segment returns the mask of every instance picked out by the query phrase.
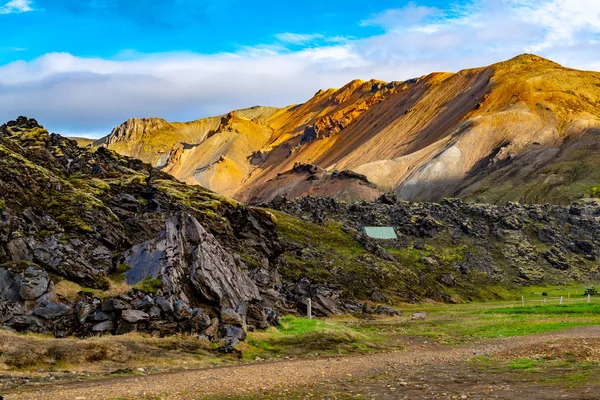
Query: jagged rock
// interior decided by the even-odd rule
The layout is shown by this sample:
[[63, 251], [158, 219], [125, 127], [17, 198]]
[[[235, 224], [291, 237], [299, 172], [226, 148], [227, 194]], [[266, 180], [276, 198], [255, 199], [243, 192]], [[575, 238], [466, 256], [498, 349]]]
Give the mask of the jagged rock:
[[112, 312], [125, 310], [131, 308], [131, 307], [127, 302], [122, 300], [118, 298], [112, 298], [104, 301], [101, 306], [102, 310], [108, 313], [112, 313]]
[[544, 254], [544, 258], [554, 267], [560, 270], [568, 270], [570, 267], [569, 263], [563, 251], [553, 246], [549, 251]]
[[47, 273], [43, 270], [32, 266], [27, 268], [24, 273], [21, 282], [19, 296], [25, 300], [33, 300], [38, 298], [48, 291], [50, 279]]
[[376, 309], [375, 307], [374, 313], [379, 314], [391, 316], [401, 316], [403, 313], [400, 311], [396, 310], [392, 307], [383, 305], [379, 305]]
[[[147, 277], [161, 277], [164, 292], [189, 302], [187, 294], [194, 289], [206, 300], [215, 302], [224, 307], [235, 307], [242, 301], [260, 300], [260, 295], [257, 287], [244, 270], [240, 270], [234, 259], [204, 227], [191, 215], [182, 213], [168, 220], [163, 231], [154, 239], [133, 248], [125, 255], [126, 261], [132, 268], [127, 273], [128, 283], [133, 284], [143, 281]], [[189, 281], [185, 278], [189, 276]]]
[[149, 320], [149, 315], [146, 313], [142, 311], [138, 310], [124, 310], [121, 315], [121, 318], [125, 321], [129, 323], [134, 324]]
[[46, 319], [53, 319], [67, 315], [72, 313], [73, 311], [71, 307], [59, 303], [49, 302], [44, 302], [33, 307], [33, 313], [38, 316], [42, 317]]
[[[106, 332], [122, 334], [134, 330], [167, 334], [179, 332], [198, 333], [210, 327], [218, 338], [219, 323], [214, 327], [210, 315], [220, 315], [221, 308], [252, 304], [261, 319], [276, 320], [277, 311], [265, 312], [257, 285], [249, 278], [245, 264], [237, 253], [250, 254], [266, 269], [273, 270], [277, 267], [271, 263], [283, 250], [276, 233], [272, 214], [217, 196], [201, 188], [188, 186], [138, 160], [122, 157], [102, 147], [93, 152], [79, 148], [75, 142], [49, 133], [35, 121], [22, 117], [0, 126], [0, 147], [2, 154], [0, 173], [0, 325], [15, 330], [64, 336], [74, 333], [81, 337]], [[52, 279], [71, 281], [85, 287], [108, 289], [108, 275], [124, 273], [130, 266], [129, 278], [143, 274], [136, 284], [148, 277], [161, 278], [147, 282], [128, 294], [102, 300], [89, 293], [81, 293], [75, 301], [55, 295]], [[128, 256], [137, 257], [142, 265], [128, 262]], [[136, 254], [136, 250], [150, 250], [147, 255]], [[183, 302], [174, 306], [175, 299]]]
[[32, 315], [15, 315], [12, 319], [6, 322], [8, 326], [20, 332], [26, 332], [32, 329], [35, 331], [38, 329], [43, 327], [44, 322], [42, 318]]
[[204, 309], [200, 308], [193, 309], [193, 315], [191, 319], [191, 323], [193, 324], [193, 330], [198, 332], [202, 332], [209, 328], [211, 324], [211, 320], [209, 315]]
[[342, 300], [342, 294], [339, 288], [331, 287], [324, 285], [310, 283], [307, 279], [303, 279], [296, 284], [290, 285], [286, 288], [287, 296], [295, 301], [298, 307], [306, 313], [306, 300], [310, 298], [312, 303], [312, 311], [315, 316], [328, 316], [341, 314], [344, 307]]
[[248, 326], [252, 326], [260, 329], [264, 329], [268, 328], [271, 324], [268, 318], [267, 310], [262, 306], [254, 304], [250, 304], [248, 307], [246, 317], [246, 322]]
[[136, 299], [133, 303], [132, 305], [134, 309], [139, 310], [146, 310], [150, 308], [154, 305], [154, 300], [149, 296], [145, 296], [141, 299]]
[[5, 301], [15, 302], [21, 300], [20, 293], [20, 286], [16, 280], [15, 274], [9, 270], [0, 268], [0, 304]]
[[369, 297], [371, 301], [378, 302], [384, 302], [388, 300], [378, 291], [380, 290], [374, 290]]
[[158, 306], [160, 307], [163, 312], [167, 314], [171, 314], [174, 312], [173, 305], [172, 301], [169, 299], [169, 300], [162, 296], [158, 296], [155, 301]]
[[96, 311], [93, 317], [93, 320], [97, 322], [103, 322], [109, 320], [113, 320], [114, 318], [114, 314], [110, 313], [106, 313], [100, 310], [96, 310]]
[[174, 303], [174, 314], [177, 319], [182, 320], [191, 318], [193, 314], [193, 310], [192, 309], [185, 301], [181, 300], [178, 301]]
[[76, 303], [75, 308], [76, 316], [79, 324], [84, 324], [87, 319], [95, 310], [95, 306], [87, 301], [89, 299], [81, 299]]
[[221, 310], [221, 320], [223, 324], [228, 324], [238, 326], [242, 326], [244, 323], [243, 317], [238, 313], [234, 310], [226, 307]]
[[215, 318], [214, 317], [211, 321], [210, 325], [204, 332], [204, 333], [209, 339], [213, 341], [217, 341], [220, 338], [219, 333], [219, 320]]
[[158, 306], [152, 306], [148, 312], [150, 319], [155, 320], [160, 319], [162, 316], [161, 308]]

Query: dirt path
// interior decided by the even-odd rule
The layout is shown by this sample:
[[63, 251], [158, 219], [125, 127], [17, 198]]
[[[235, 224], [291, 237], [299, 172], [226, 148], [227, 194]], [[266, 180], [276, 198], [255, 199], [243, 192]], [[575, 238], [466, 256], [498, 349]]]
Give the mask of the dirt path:
[[[135, 399], [153, 396], [164, 399], [196, 399], [219, 395], [236, 395], [292, 390], [306, 385], [325, 384], [350, 378], [360, 379], [391, 371], [396, 375], [414, 376], [416, 371], [431, 371], [431, 379], [435, 380], [438, 375], [444, 380], [444, 372], [455, 370], [456, 374], [466, 373], [463, 362], [477, 355], [489, 355], [519, 346], [541, 344], [565, 338], [587, 339], [600, 338], [600, 326], [578, 328], [569, 330], [532, 336], [491, 340], [480, 344], [448, 347], [417, 347], [398, 352], [338, 358], [259, 363], [238, 366], [146, 376], [113, 379], [43, 387], [31, 391], [4, 395], [5, 400], [25, 399], [30, 400], [55, 399], [78, 400]], [[443, 397], [403, 397], [401, 386], [392, 398], [447, 398]], [[478, 379], [472, 379], [472, 383], [464, 382], [466, 386], [475, 384]]]

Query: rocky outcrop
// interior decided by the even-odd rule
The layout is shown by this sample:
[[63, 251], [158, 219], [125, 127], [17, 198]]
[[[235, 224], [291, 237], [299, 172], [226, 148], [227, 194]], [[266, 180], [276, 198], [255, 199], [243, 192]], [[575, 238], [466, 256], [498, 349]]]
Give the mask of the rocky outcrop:
[[180, 214], [167, 220], [164, 229], [156, 238], [136, 246], [124, 254], [125, 262], [132, 268], [126, 273], [128, 283], [132, 285], [138, 284], [149, 277], [161, 279], [164, 293], [189, 301], [196, 298], [224, 307], [235, 308], [243, 302], [259, 302], [261, 298], [257, 287], [248, 276], [246, 267], [241, 260], [237, 260], [227, 251], [218, 242], [194, 217], [188, 214]]
[[[249, 327], [265, 327], [278, 322], [279, 311], [276, 305], [264, 300], [242, 259], [255, 258], [274, 263], [283, 250], [276, 232], [273, 215], [259, 209], [251, 209], [199, 187], [190, 187], [140, 161], [123, 157], [105, 148], [94, 150], [77, 147], [77, 143], [48, 132], [34, 120], [23, 117], [0, 126], [0, 284], [0, 324], [16, 331], [85, 336], [102, 333], [122, 334], [132, 331], [166, 334], [181, 332], [202, 334], [214, 340], [222, 338], [229, 344], [242, 339]], [[223, 310], [234, 309], [240, 316], [239, 322], [223, 321]], [[55, 289], [65, 284], [81, 288], [79, 295]]]
[[103, 144], [109, 146], [115, 143], [122, 142], [130, 142], [141, 141], [149, 137], [153, 134], [170, 125], [168, 122], [163, 119], [157, 118], [133, 118], [113, 129], [110, 135], [103, 140]]
[[373, 201], [383, 194], [375, 185], [369, 182], [366, 176], [348, 170], [329, 172], [324, 170], [315, 165], [310, 164], [296, 163], [292, 169], [280, 174], [275, 178], [257, 186], [250, 191], [238, 197], [249, 204], [256, 204], [273, 201], [276, 197], [281, 196], [292, 199], [309, 195], [317, 197], [335, 198], [342, 201], [352, 202], [357, 201]]
[[[504, 206], [465, 202], [449, 198], [440, 203], [411, 203], [397, 200], [387, 194], [374, 203], [360, 202], [349, 204], [332, 199], [306, 197], [292, 201], [281, 198], [265, 205], [302, 219], [331, 227], [331, 221], [342, 223], [342, 230], [371, 253], [373, 257], [359, 257], [355, 259], [365, 270], [374, 269], [372, 280], [374, 285], [379, 275], [384, 274], [389, 278], [380, 280], [382, 285], [387, 286], [386, 293], [390, 293], [394, 268], [406, 268], [417, 281], [408, 285], [414, 294], [421, 290], [426, 296], [451, 301], [450, 297], [442, 293], [448, 288], [448, 293], [471, 284], [475, 291], [488, 285], [518, 285], [545, 282], [555, 283], [595, 281], [600, 278], [597, 260], [600, 256], [600, 199], [582, 199], [567, 207], [551, 205], [530, 205], [510, 203]], [[398, 235], [398, 240], [377, 240], [366, 237], [362, 232], [365, 226], [392, 226]], [[324, 255], [323, 250], [316, 244], [311, 248], [297, 249], [302, 262], [311, 265]], [[347, 286], [353, 283], [341, 275], [333, 275], [335, 280]], [[385, 300], [378, 287], [368, 287], [369, 291], [377, 294], [377, 300]], [[411, 293], [401, 293], [410, 300]]]

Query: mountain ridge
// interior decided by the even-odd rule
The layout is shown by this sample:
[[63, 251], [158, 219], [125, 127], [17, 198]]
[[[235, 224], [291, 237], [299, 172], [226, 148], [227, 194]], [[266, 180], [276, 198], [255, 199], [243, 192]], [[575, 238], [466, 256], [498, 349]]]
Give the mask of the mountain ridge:
[[[590, 192], [600, 180], [600, 175], [591, 168], [582, 175], [574, 167], [564, 166], [583, 156], [589, 166], [600, 165], [593, 151], [598, 142], [595, 132], [600, 126], [600, 73], [573, 70], [538, 56], [525, 54], [485, 67], [463, 70], [456, 73], [433, 73], [402, 82], [363, 81], [355, 80], [338, 89], [321, 90], [305, 103], [278, 109], [257, 107], [187, 123], [184, 128], [176, 123], [168, 123], [145, 138], [115, 141], [115, 137], [128, 137], [119, 132], [128, 129], [122, 125], [99, 142], [123, 154], [140, 158], [191, 184], [199, 184], [242, 201], [269, 185], [281, 173], [293, 171], [294, 164], [312, 164], [330, 172], [349, 170], [365, 176], [382, 191], [392, 191], [407, 200], [435, 201], [447, 196], [490, 202], [514, 201], [567, 203]], [[504, 188], [501, 192], [495, 189], [495, 181], [503, 182]], [[221, 124], [228, 115], [234, 122]]]

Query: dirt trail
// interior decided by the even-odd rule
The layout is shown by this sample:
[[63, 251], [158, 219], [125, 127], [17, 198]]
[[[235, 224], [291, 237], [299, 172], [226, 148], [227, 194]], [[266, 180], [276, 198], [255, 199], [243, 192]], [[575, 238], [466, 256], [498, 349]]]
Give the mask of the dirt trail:
[[92, 382], [48, 386], [31, 391], [4, 395], [5, 400], [69, 399], [74, 400], [138, 399], [147, 396], [158, 396], [165, 399], [194, 399], [220, 395], [258, 394], [266, 390], [292, 389], [306, 385], [353, 377], [359, 378], [391, 370], [396, 374], [406, 371], [407, 374], [419, 367], [428, 364], [447, 367], [458, 365], [477, 354], [491, 355], [500, 351], [506, 351], [519, 346], [529, 346], [565, 338], [585, 339], [600, 338], [600, 325], [532, 336], [491, 340], [479, 344], [448, 347], [414, 348], [397, 352], [339, 358], [301, 360], [258, 363], [239, 366], [171, 373], [158, 375], [111, 379]]

